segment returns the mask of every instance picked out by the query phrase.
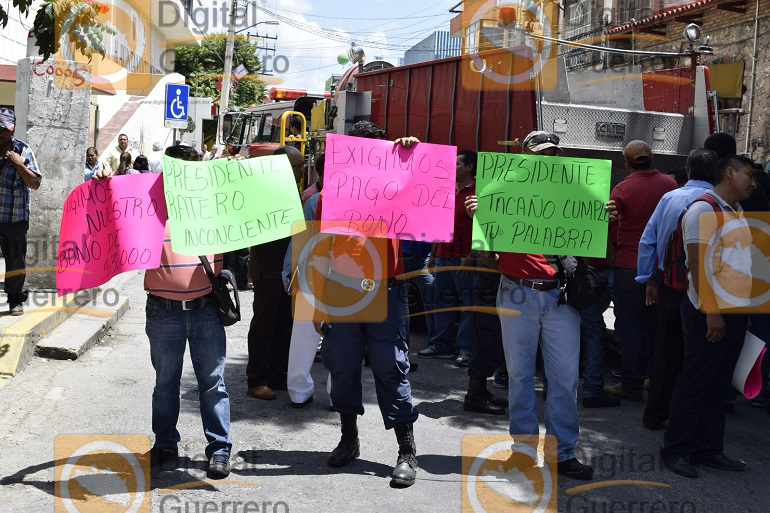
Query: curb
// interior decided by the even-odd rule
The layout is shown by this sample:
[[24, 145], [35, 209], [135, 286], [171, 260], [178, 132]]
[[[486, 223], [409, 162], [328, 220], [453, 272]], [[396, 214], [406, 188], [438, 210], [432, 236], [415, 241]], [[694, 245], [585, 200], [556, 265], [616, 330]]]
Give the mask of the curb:
[[97, 287], [56, 298], [51, 303], [56, 306], [45, 306], [21, 316], [14, 323], [2, 330], [0, 337], [0, 375], [14, 376], [25, 367], [34, 353], [34, 349], [39, 340], [55, 329], [83, 305], [91, 303], [102, 289]]
[[40, 357], [58, 360], [74, 360], [81, 356], [98, 342], [102, 338], [109, 328], [113, 327], [129, 309], [129, 298], [124, 298], [115, 308], [114, 313], [107, 320], [76, 312], [54, 330], [50, 334], [39, 341], [35, 348], [35, 354]]

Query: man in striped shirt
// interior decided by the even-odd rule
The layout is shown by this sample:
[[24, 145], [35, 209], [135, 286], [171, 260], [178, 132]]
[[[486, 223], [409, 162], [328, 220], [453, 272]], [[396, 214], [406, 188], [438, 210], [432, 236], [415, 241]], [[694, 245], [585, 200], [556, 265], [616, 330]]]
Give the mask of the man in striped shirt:
[[[156, 381], [152, 399], [152, 428], [155, 435], [155, 441], [151, 454], [153, 465], [174, 469], [180, 435], [176, 428], [180, 407], [180, 382], [186, 345], [189, 341], [191, 357], [198, 383], [201, 416], [207, 443], [206, 456], [209, 460], [208, 478], [222, 479], [229, 475], [232, 443], [229, 436], [230, 426], [230, 403], [224, 380], [226, 349], [225, 332], [217, 310], [209, 296], [213, 288], [198, 258], [176, 254], [171, 249], [169, 225], [167, 223], [160, 268], [145, 271], [144, 287], [148, 294], [146, 306], [146, 332], [149, 339], [151, 360], [156, 373]], [[165, 155], [182, 160], [201, 160], [198, 152], [192, 147], [179, 145], [168, 148]], [[222, 271], [222, 255], [207, 255], [216, 276]]]

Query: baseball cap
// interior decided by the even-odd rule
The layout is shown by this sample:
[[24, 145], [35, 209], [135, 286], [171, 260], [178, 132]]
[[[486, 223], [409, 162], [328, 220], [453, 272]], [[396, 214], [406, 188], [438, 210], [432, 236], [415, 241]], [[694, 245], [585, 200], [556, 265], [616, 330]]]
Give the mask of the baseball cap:
[[652, 161], [652, 151], [650, 145], [644, 141], [638, 140], [634, 140], [627, 144], [623, 152], [624, 159], [633, 164], [643, 164]]
[[15, 128], [15, 123], [16, 119], [15, 115], [13, 111], [7, 108], [0, 108], [0, 128], [4, 128], [13, 131]]
[[554, 147], [560, 150], [559, 145], [560, 140], [556, 135], [543, 131], [533, 131], [526, 136], [522, 144], [522, 149], [535, 153], [543, 151], [548, 148]]

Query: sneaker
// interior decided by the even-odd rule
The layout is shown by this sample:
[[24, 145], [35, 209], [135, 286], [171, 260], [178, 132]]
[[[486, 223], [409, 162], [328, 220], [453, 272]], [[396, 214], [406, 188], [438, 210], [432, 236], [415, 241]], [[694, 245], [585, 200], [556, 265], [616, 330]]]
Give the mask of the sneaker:
[[207, 477], [210, 479], [223, 479], [230, 475], [230, 455], [227, 453], [218, 453], [213, 455], [209, 461], [207, 472]]
[[12, 316], [18, 316], [23, 315], [24, 311], [23, 306], [22, 304], [17, 304], [13, 305], [10, 305], [10, 309], [9, 314]]
[[463, 367], [468, 366], [468, 365], [470, 358], [470, 351], [466, 350], [461, 350], [455, 362], [456, 365], [459, 366]]
[[443, 351], [439, 350], [436, 346], [432, 345], [427, 348], [417, 352], [418, 357], [423, 358], [435, 358], [450, 359], [454, 357], [454, 354], [450, 351]]
[[493, 386], [500, 389], [508, 389], [508, 373], [502, 373], [498, 371], [495, 373], [493, 381]]

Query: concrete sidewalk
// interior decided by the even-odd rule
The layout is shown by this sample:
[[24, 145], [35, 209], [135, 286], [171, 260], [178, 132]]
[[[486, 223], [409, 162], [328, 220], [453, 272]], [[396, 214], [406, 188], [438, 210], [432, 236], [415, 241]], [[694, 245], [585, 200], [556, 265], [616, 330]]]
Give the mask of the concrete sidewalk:
[[[419, 360], [419, 370], [410, 375], [414, 397], [421, 415], [415, 426], [420, 469], [416, 485], [404, 490], [391, 489], [387, 483], [398, 452], [394, 433], [385, 431], [376, 403], [373, 379], [369, 368], [363, 371], [366, 414], [360, 418], [361, 458], [342, 470], [326, 466], [326, 457], [339, 439], [338, 416], [328, 411], [326, 372], [321, 364], [314, 364], [315, 401], [303, 410], [292, 409], [285, 391], [274, 401], [262, 401], [246, 396], [247, 335], [253, 293], [241, 293], [244, 321], [228, 329], [228, 365], [226, 377], [231, 403], [234, 470], [227, 482], [212, 482], [195, 488], [172, 490], [205, 478], [204, 439], [198, 408], [198, 391], [189, 358], [185, 364], [181, 387], [180, 446], [183, 468], [152, 477], [152, 512], [234, 511], [232, 504], [253, 501], [259, 506], [249, 511], [334, 512], [461, 512], [462, 487], [462, 438], [468, 434], [507, 434], [508, 418], [466, 413], [461, 409], [468, 374], [445, 360]], [[140, 277], [133, 278], [125, 289], [132, 307], [100, 344], [75, 361], [48, 361], [38, 358], [0, 391], [0, 512], [53, 512], [56, 482], [54, 440], [62, 434], [137, 434], [152, 437], [150, 408], [154, 379], [144, 327], [144, 296]], [[770, 421], [766, 411], [751, 408], [740, 399], [736, 414], [728, 418], [725, 453], [748, 460], [751, 471], [736, 474], [703, 468], [700, 479], [688, 480], [669, 473], [657, 457], [663, 433], [644, 430], [641, 423], [643, 403], [626, 403], [613, 410], [579, 410], [581, 429], [578, 450], [585, 462], [594, 462], [596, 473], [593, 483], [610, 480], [648, 481], [664, 485], [620, 484], [593, 489], [575, 489], [587, 483], [560, 478], [557, 487], [560, 511], [578, 512], [605, 511], [642, 513], [661, 512], [765, 512], [768, 507], [766, 476], [770, 473], [770, 452], [766, 435]], [[125, 511], [90, 494], [81, 494], [92, 508], [80, 511]], [[415, 336], [413, 353], [424, 346], [424, 339]], [[538, 392], [538, 408], [542, 417], [543, 403]]]

